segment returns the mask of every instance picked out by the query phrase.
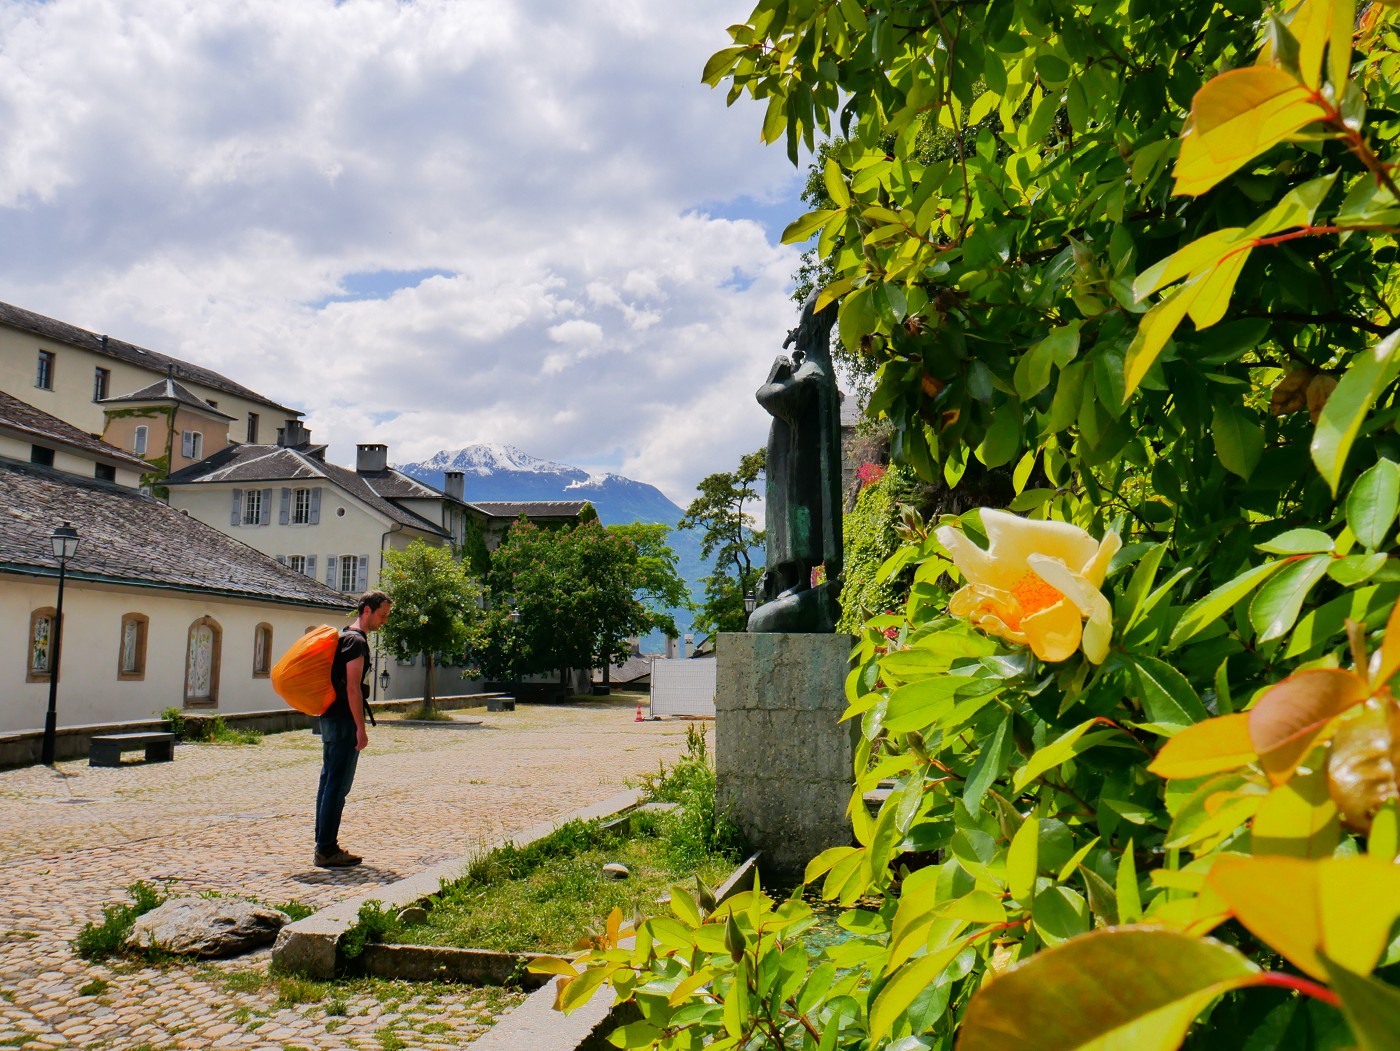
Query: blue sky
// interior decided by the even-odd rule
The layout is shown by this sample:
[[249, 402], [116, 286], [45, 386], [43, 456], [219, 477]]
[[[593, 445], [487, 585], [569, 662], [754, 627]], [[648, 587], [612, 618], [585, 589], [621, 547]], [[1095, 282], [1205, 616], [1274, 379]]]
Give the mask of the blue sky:
[[396, 463], [476, 442], [512, 444], [535, 456], [649, 481], [683, 504], [702, 475], [727, 469], [764, 440], [767, 419], [751, 398], [796, 314], [787, 294], [799, 252], [777, 244], [782, 228], [799, 214], [803, 174], [757, 139], [763, 107], [743, 100], [732, 107], [699, 80], [706, 57], [729, 42], [724, 28], [748, 15], [749, 0], [593, 0], [583, 5], [554, 0], [245, 0], [233, 5], [181, 0], [0, 1], [0, 127], [0, 299], [211, 366], [307, 414], [307, 423], [340, 463], [351, 461], [355, 442], [386, 442]]

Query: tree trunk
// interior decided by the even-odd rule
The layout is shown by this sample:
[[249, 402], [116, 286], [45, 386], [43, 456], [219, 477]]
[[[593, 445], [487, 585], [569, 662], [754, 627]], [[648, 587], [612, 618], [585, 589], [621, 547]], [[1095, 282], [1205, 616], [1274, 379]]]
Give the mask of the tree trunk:
[[429, 653], [425, 653], [425, 675], [423, 695], [423, 709], [432, 711], [435, 694], [435, 671], [433, 656]]

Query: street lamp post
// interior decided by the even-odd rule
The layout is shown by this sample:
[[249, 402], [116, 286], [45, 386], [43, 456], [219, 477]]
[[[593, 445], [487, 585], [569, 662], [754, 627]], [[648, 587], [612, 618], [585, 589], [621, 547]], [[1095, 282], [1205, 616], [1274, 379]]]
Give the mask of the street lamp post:
[[516, 634], [521, 616], [519, 609], [513, 605], [513, 596], [507, 596], [512, 602], [512, 607], [508, 617], [512, 625], [511, 640], [513, 681], [513, 691], [516, 701], [520, 702], [520, 689], [521, 677], [518, 666], [520, 655], [518, 641]]
[[59, 567], [59, 576], [55, 623], [52, 633], [48, 704], [40, 762], [51, 767], [55, 761], [57, 714], [56, 710], [57, 692], [60, 670], [63, 629], [63, 603], [67, 561], [75, 555], [79, 542], [79, 534], [66, 520], [51, 535], [52, 550]]
[[390, 678], [388, 670], [384, 669], [379, 674], [378, 681], [381, 697], [387, 698], [387, 691], [389, 686]]
[[743, 603], [746, 614], [751, 614], [754, 610], [756, 606], [756, 597], [752, 591], [746, 591], [743, 596]]

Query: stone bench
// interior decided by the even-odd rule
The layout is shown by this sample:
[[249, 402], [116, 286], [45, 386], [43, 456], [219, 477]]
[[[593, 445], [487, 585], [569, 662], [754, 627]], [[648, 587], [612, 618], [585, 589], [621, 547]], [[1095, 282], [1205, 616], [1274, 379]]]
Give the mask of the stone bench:
[[122, 752], [144, 749], [146, 762], [172, 761], [176, 734], [167, 732], [149, 732], [95, 736], [90, 739], [89, 766], [113, 767], [121, 765]]
[[493, 712], [514, 711], [516, 707], [515, 699], [511, 697], [493, 697], [487, 699], [487, 708], [488, 712]]

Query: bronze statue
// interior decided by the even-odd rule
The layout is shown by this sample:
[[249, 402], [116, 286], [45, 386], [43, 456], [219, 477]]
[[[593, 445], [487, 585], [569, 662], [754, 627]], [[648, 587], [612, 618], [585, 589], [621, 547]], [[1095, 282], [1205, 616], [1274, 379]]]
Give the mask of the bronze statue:
[[[766, 484], [766, 568], [759, 582], [759, 603], [748, 620], [748, 632], [833, 633], [840, 615], [839, 598], [843, 557], [839, 399], [830, 352], [830, 331], [838, 313], [835, 302], [816, 313], [815, 294], [805, 303], [798, 327], [790, 333], [782, 346], [796, 345], [790, 357], [779, 354], [764, 385], [756, 393], [757, 400], [773, 418], [767, 449]], [[825, 569], [825, 578], [814, 584], [817, 569]]]

